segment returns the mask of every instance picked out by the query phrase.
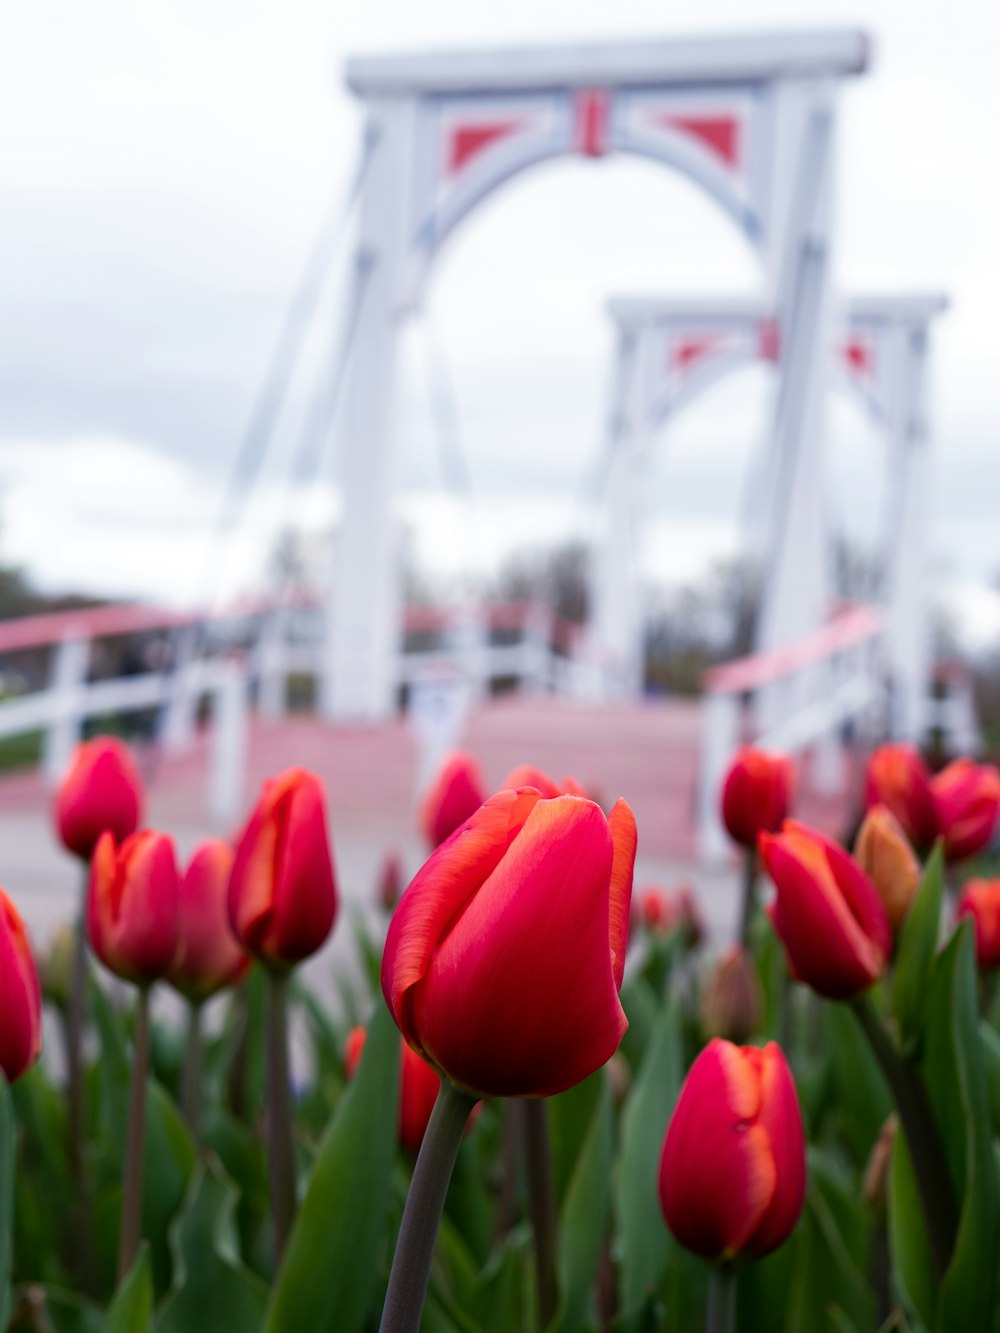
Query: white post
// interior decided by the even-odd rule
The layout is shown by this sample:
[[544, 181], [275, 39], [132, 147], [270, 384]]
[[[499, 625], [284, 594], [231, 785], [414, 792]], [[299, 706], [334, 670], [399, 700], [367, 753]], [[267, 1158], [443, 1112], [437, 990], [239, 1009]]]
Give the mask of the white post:
[[273, 720], [281, 719], [287, 711], [287, 668], [285, 650], [287, 634], [287, 616], [283, 607], [277, 607], [265, 613], [262, 619], [257, 649], [258, 697], [258, 710], [262, 718]]
[[739, 740], [740, 698], [732, 693], [708, 693], [704, 695], [701, 751], [699, 771], [697, 829], [699, 859], [708, 862], [717, 862], [725, 857], [730, 847], [720, 816], [721, 784]]
[[168, 699], [163, 727], [163, 742], [168, 752], [177, 753], [190, 748], [195, 732], [198, 694], [194, 684], [197, 671], [195, 657], [197, 632], [195, 625], [187, 625], [176, 631], [174, 638], [175, 659], [170, 670], [167, 687]]
[[54, 647], [50, 696], [52, 703], [51, 720], [44, 736], [43, 771], [47, 783], [53, 786], [59, 782], [69, 762], [73, 750], [80, 739], [83, 714], [83, 695], [90, 659], [90, 638], [71, 634]]
[[213, 717], [209, 782], [209, 805], [212, 816], [222, 824], [229, 825], [241, 815], [247, 755], [248, 690], [246, 673], [241, 662], [228, 659], [220, 662], [213, 695]]

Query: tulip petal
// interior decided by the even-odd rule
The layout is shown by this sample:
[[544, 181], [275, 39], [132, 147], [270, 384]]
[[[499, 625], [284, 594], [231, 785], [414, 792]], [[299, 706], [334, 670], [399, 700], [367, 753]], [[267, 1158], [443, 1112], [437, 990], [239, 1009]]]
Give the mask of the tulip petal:
[[36, 1060], [41, 1048], [41, 997], [37, 973], [22, 919], [7, 895], [0, 889], [0, 1013], [3, 1017], [0, 1023], [0, 1074], [12, 1082], [21, 1076]]
[[509, 849], [437, 948], [431, 967], [412, 988], [412, 1016], [429, 1060], [462, 1086], [487, 1095], [554, 1095], [594, 1072], [615, 1052], [627, 1025], [614, 982], [609, 949], [609, 883], [614, 850], [608, 823], [598, 806], [579, 797], [537, 802]]
[[423, 978], [438, 945], [507, 851], [511, 838], [519, 832], [539, 796], [534, 790], [504, 791], [488, 800], [432, 854], [405, 892], [390, 922], [383, 956], [382, 986], [385, 999], [404, 1037], [418, 1052], [421, 1048], [412, 1021], [408, 992]]
[[633, 813], [625, 800], [618, 800], [608, 818], [614, 846], [610, 886], [610, 942], [613, 972], [616, 988], [620, 991], [623, 977], [628, 941], [633, 874], [637, 843], [637, 830]]
[[273, 915], [267, 934], [267, 950], [286, 963], [296, 962], [313, 954], [325, 941], [333, 927], [337, 908], [336, 887], [327, 824], [324, 791], [318, 779], [304, 770], [292, 769], [287, 776], [289, 780], [272, 812], [277, 831]]
[[238, 842], [228, 893], [228, 913], [231, 926], [235, 934], [249, 952], [258, 953], [269, 931], [274, 909], [272, 889], [278, 842], [278, 831], [274, 821], [266, 816], [261, 804], [254, 809]]
[[806, 1190], [805, 1140], [796, 1090], [788, 1065], [779, 1047], [773, 1041], [756, 1054], [761, 1094], [760, 1125], [766, 1130], [776, 1166], [776, 1186], [771, 1200], [759, 1222], [745, 1244], [745, 1252], [759, 1258], [785, 1241], [794, 1227], [802, 1210]]

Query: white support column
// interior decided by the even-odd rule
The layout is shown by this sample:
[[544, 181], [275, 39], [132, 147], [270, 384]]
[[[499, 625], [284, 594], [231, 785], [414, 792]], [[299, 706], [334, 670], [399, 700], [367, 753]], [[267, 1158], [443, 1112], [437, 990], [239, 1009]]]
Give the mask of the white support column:
[[213, 699], [213, 718], [210, 744], [209, 809], [220, 825], [229, 826], [241, 816], [247, 759], [248, 719], [248, 693], [246, 672], [241, 661], [225, 660], [219, 664]]
[[166, 749], [173, 753], [182, 752], [190, 747], [195, 734], [198, 696], [197, 691], [194, 687], [197, 628], [193, 625], [186, 625], [175, 632], [174, 641], [175, 659], [171, 667], [168, 689], [169, 701], [166, 708], [163, 726], [163, 741]]
[[287, 711], [287, 665], [285, 649], [287, 638], [287, 611], [279, 606], [265, 613], [262, 620], [257, 648], [258, 708], [261, 717], [270, 720], [277, 720], [283, 717]]
[[740, 699], [735, 694], [718, 692], [706, 694], [704, 699], [701, 749], [698, 784], [698, 812], [697, 817], [698, 855], [703, 862], [721, 861], [731, 849], [721, 819], [720, 806], [722, 782], [740, 738]]
[[51, 721], [44, 737], [43, 770], [47, 783], [54, 786], [62, 777], [73, 751], [81, 736], [81, 724], [84, 716], [83, 697], [89, 665], [91, 641], [87, 637], [72, 635], [63, 639], [53, 650], [52, 679], [50, 689], [52, 705]]

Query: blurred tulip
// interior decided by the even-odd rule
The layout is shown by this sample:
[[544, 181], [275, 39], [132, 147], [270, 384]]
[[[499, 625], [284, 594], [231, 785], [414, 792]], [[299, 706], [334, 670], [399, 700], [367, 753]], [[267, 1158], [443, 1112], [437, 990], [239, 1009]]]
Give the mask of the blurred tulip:
[[967, 916], [972, 918], [974, 926], [977, 959], [980, 969], [987, 970], [1000, 967], [1000, 879], [987, 880], [974, 878], [965, 884], [957, 900], [956, 913], [958, 917]]
[[628, 1023], [618, 997], [625, 960], [636, 835], [633, 814], [622, 800], [607, 819], [597, 805], [578, 797], [541, 798], [535, 790], [503, 791], [489, 800], [431, 856], [405, 893], [390, 924], [382, 965], [382, 986], [389, 1008], [408, 1043], [458, 1086], [480, 1095], [549, 1096], [572, 1086], [602, 1066], [616, 1050]]
[[868, 987], [883, 974], [891, 949], [891, 933], [887, 913], [870, 878], [845, 851], [819, 834], [793, 821], [787, 821], [779, 835], [761, 834], [760, 845], [761, 856], [778, 892], [769, 910], [772, 924], [783, 942], [796, 977], [827, 997], [846, 1000]]
[[773, 1042], [762, 1048], [736, 1046], [715, 1038], [699, 1055], [685, 1080], [665, 1136], [659, 1170], [659, 1195], [666, 1223], [681, 1245], [709, 1260], [728, 1260], [740, 1256], [758, 1258], [779, 1246], [793, 1230], [803, 1207], [806, 1182], [805, 1140], [795, 1087], [782, 1050]]
[[126, 745], [114, 737], [100, 736], [77, 747], [56, 792], [54, 807], [54, 817], [60, 839], [70, 852], [88, 861], [101, 835], [107, 829], [118, 843], [135, 831], [139, 824], [144, 802], [143, 784], [134, 758]]
[[922, 852], [928, 851], [938, 833], [937, 819], [931, 792], [929, 772], [918, 750], [908, 744], [886, 744], [874, 750], [867, 764], [865, 802], [868, 809], [879, 803], [889, 809], [913, 845]]
[[588, 796], [582, 785], [572, 778], [566, 778], [561, 785], [545, 772], [529, 764], [522, 764], [506, 775], [498, 790], [517, 789], [524, 787], [534, 787], [544, 798], [552, 798], [562, 795]]
[[991, 765], [978, 765], [967, 759], [958, 759], [931, 779], [931, 790], [936, 811], [939, 831], [944, 839], [946, 857], [950, 862], [966, 859], [986, 850], [992, 841], [1000, 811], [1000, 772]]
[[885, 805], [876, 805], [869, 810], [859, 830], [854, 851], [855, 859], [872, 881], [886, 910], [894, 935], [898, 932], [919, 889], [921, 874], [919, 863], [899, 823]]
[[230, 928], [227, 911], [229, 881], [234, 859], [233, 849], [227, 842], [212, 839], [202, 843], [196, 850], [179, 884], [178, 903], [179, 919], [178, 923], [179, 947], [168, 977], [169, 982], [192, 1003], [200, 1003], [224, 987], [234, 985], [244, 976], [250, 965], [250, 958], [240, 947]]
[[0, 1070], [9, 1082], [15, 1082], [34, 1064], [41, 1050], [41, 994], [35, 963], [22, 919], [6, 893], [0, 888], [0, 1025]]
[[138, 986], [146, 986], [169, 973], [177, 951], [179, 922], [178, 909], [179, 877], [172, 838], [149, 829], [130, 836], [118, 847], [110, 831], [103, 833], [93, 853], [87, 900], [87, 930], [94, 953], [109, 970]]
[[898, 1116], [893, 1112], [886, 1120], [873, 1147], [864, 1171], [862, 1186], [862, 1197], [867, 1205], [881, 1214], [885, 1214], [888, 1192], [888, 1180], [893, 1147], [899, 1124]]
[[719, 1037], [738, 1044], [746, 1042], [760, 1028], [763, 1016], [763, 994], [754, 964], [746, 949], [741, 944], [733, 944], [721, 955], [708, 978], [701, 996], [702, 1027], [707, 1037]]
[[38, 959], [38, 970], [43, 998], [61, 1011], [65, 1011], [69, 1003], [71, 991], [73, 962], [76, 945], [76, 932], [69, 926], [64, 924], [55, 931], [50, 941], [48, 951]]
[[385, 855], [379, 875], [377, 890], [377, 901], [384, 912], [390, 915], [397, 905], [403, 890], [403, 873], [399, 855], [395, 852], [390, 852]]
[[479, 767], [474, 758], [466, 752], [457, 751], [447, 757], [422, 802], [420, 812], [420, 825], [429, 845], [433, 849], [440, 845], [477, 810], [486, 798], [487, 792]]
[[228, 912], [231, 928], [242, 947], [272, 969], [288, 969], [317, 951], [329, 936], [337, 914], [338, 901], [326, 815], [325, 793], [320, 779], [303, 768], [292, 768], [266, 782], [256, 806], [238, 840], [228, 893]]
[[723, 821], [731, 838], [744, 847], [754, 849], [760, 832], [776, 832], [788, 814], [794, 778], [794, 768], [791, 758], [782, 754], [775, 754], [747, 746], [737, 752], [724, 778], [721, 796], [721, 810]]
[[[421, 1145], [440, 1086], [440, 1079], [433, 1069], [401, 1039], [401, 1072], [398, 1132], [400, 1144], [407, 1150], [417, 1152]], [[355, 1027], [348, 1035], [345, 1054], [345, 1074], [348, 1079], [353, 1077], [361, 1057], [367, 1035], [365, 1027]]]
[[666, 936], [677, 930], [681, 931], [686, 945], [690, 948], [695, 948], [703, 941], [705, 932], [704, 922], [693, 890], [690, 885], [685, 884], [673, 891], [665, 890], [655, 886], [648, 887], [636, 896], [633, 915], [636, 923], [655, 936]]

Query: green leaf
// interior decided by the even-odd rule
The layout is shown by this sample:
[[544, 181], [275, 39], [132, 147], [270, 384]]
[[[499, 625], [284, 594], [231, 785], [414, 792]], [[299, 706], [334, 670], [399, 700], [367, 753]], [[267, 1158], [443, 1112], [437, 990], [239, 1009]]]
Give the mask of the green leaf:
[[15, 1151], [13, 1112], [10, 1089], [5, 1076], [0, 1071], [0, 1329], [6, 1329], [10, 1318], [12, 1302], [11, 1275], [13, 1256], [13, 1246]]
[[658, 1175], [664, 1135], [683, 1081], [683, 1037], [679, 1004], [675, 995], [663, 1006], [657, 1018], [644, 1059], [625, 1106], [622, 1120], [620, 1160], [615, 1193], [618, 1249], [621, 1253], [620, 1302], [623, 1312], [630, 1312], [645, 1302], [649, 1294], [658, 1287], [668, 1255], [674, 1244], [666, 1227], [659, 1202]]
[[546, 1118], [548, 1125], [557, 1208], [561, 1209], [592, 1125], [595, 1111], [603, 1091], [603, 1071], [599, 1071], [565, 1092], [545, 1100]]
[[103, 1333], [150, 1333], [153, 1291], [148, 1246], [144, 1243], [140, 1247], [135, 1263], [116, 1293], [105, 1317]]
[[157, 1333], [187, 1333], [194, 1328], [200, 1333], [228, 1333], [235, 1329], [248, 1333], [261, 1328], [268, 1298], [267, 1286], [239, 1263], [232, 1222], [237, 1192], [216, 1166], [209, 1165], [194, 1176], [185, 1208], [173, 1230], [174, 1283], [157, 1317]]
[[48, 1322], [41, 1325], [50, 1333], [100, 1333], [104, 1326], [105, 1312], [90, 1300], [74, 1292], [51, 1286], [43, 1288], [44, 1298], [44, 1313]]
[[944, 879], [942, 847], [939, 841], [928, 862], [919, 891], [903, 922], [893, 974], [892, 995], [893, 1010], [898, 1024], [904, 1051], [909, 1049], [918, 1041], [922, 1031], [931, 968], [939, 940]]
[[826, 1004], [825, 1008], [832, 1083], [828, 1098], [828, 1113], [823, 1123], [831, 1122], [838, 1138], [845, 1142], [859, 1171], [863, 1170], [884, 1123], [893, 1109], [892, 1098], [877, 1060], [850, 1006], [842, 1004]]
[[358, 1070], [338, 1104], [322, 1144], [289, 1241], [266, 1321], [267, 1333], [359, 1333], [370, 1317], [377, 1290], [380, 1263], [386, 1249], [387, 1214], [396, 1145], [400, 1058], [400, 1036], [385, 1006], [380, 1005], [370, 1026]]
[[197, 1153], [189, 1131], [177, 1107], [158, 1083], [151, 1079], [147, 1083], [146, 1129], [144, 1160], [142, 1217], [143, 1235], [151, 1238], [150, 1257], [155, 1290], [162, 1293], [170, 1286], [172, 1265], [168, 1237], [169, 1226], [182, 1204], [196, 1163]]
[[1000, 1135], [1000, 1035], [991, 1024], [984, 1020], [979, 1023], [979, 1034], [991, 1121], [994, 1135]]
[[921, 1200], [914, 1173], [910, 1153], [903, 1132], [897, 1132], [894, 1140], [890, 1170], [888, 1207], [890, 1249], [894, 1279], [901, 1298], [910, 1311], [929, 1329], [933, 1324], [937, 1303], [934, 1278], [934, 1269]]

